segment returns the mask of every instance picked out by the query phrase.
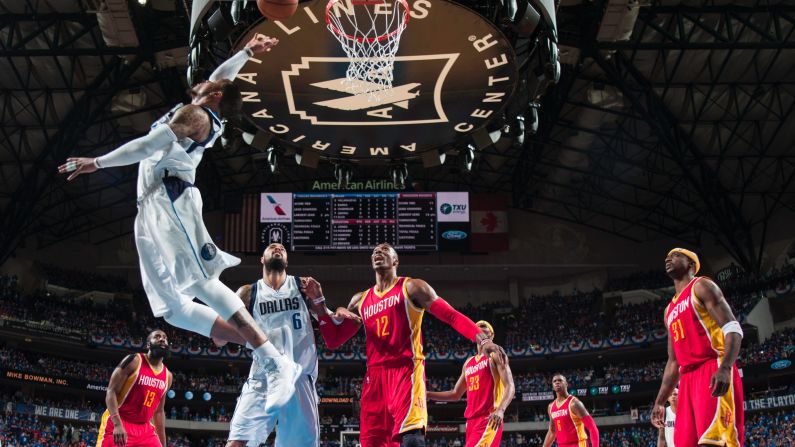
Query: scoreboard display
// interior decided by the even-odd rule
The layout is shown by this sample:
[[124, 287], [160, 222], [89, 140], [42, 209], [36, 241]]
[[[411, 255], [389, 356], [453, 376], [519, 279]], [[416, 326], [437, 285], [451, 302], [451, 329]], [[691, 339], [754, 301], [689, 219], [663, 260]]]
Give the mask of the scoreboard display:
[[398, 250], [419, 251], [465, 251], [468, 246], [470, 210], [468, 192], [386, 192], [382, 193], [261, 193], [260, 218], [261, 242], [263, 247], [274, 242], [279, 242], [292, 251], [370, 251], [377, 243], [388, 242]]

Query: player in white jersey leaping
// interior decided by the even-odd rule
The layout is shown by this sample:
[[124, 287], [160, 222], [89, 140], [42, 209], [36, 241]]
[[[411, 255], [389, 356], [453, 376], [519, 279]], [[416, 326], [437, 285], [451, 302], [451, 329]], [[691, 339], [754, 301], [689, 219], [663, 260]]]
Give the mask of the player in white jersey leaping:
[[[240, 91], [231, 81], [254, 54], [265, 53], [279, 41], [257, 33], [244, 48], [216, 69], [208, 80], [193, 87], [191, 104], [177, 106], [154, 124], [147, 135], [129, 142], [105, 155], [95, 158], [70, 158], [58, 168], [60, 173], [70, 173], [68, 180], [106, 168], [139, 163], [137, 192], [138, 214], [135, 221], [135, 238], [139, 256], [143, 285], [155, 316], [162, 317], [172, 325], [210, 337], [223, 338], [232, 334], [239, 335], [253, 350], [263, 368], [262, 372], [269, 386], [268, 411], [274, 411], [284, 405], [292, 396], [295, 382], [300, 374], [300, 367], [276, 350], [234, 293], [219, 281], [218, 277], [224, 269], [239, 264], [241, 260], [218, 249], [213, 243], [202, 220], [202, 199], [194, 184], [196, 170], [206, 148], [210, 148], [224, 130], [219, 117], [231, 118], [239, 113], [242, 102]], [[210, 307], [192, 301], [194, 296], [199, 298]]]
[[[258, 360], [253, 360], [249, 377], [244, 385], [233, 415], [227, 447], [257, 446], [266, 441], [277, 422], [276, 447], [318, 447], [319, 441], [318, 402], [315, 386], [317, 375], [317, 351], [312, 324], [312, 318], [334, 321], [325, 305], [320, 286], [313, 278], [300, 278], [287, 275], [287, 254], [284, 246], [278, 243], [268, 245], [261, 258], [263, 269], [262, 278], [252, 284], [241, 287], [237, 293], [256, 322], [267, 334], [272, 343], [287, 356], [303, 367], [303, 374], [296, 384], [294, 397], [277, 414], [269, 414], [263, 410], [269, 396], [267, 390], [269, 385], [258, 379], [261, 366]], [[340, 317], [360, 321], [358, 316], [344, 309], [335, 314], [337, 324], [341, 323]], [[221, 341], [241, 342], [234, 338]]]

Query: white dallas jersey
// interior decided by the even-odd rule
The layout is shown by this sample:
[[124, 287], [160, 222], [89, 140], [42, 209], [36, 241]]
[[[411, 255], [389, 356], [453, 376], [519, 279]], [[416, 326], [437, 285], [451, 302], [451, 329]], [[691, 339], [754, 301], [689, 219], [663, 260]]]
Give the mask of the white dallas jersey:
[[[209, 116], [211, 123], [211, 129], [206, 141], [196, 142], [187, 137], [157, 150], [153, 155], [139, 162], [137, 193], [139, 199], [146, 193], [152, 189], [160, 186], [166, 170], [169, 176], [174, 176], [190, 183], [195, 183], [196, 170], [202, 159], [205, 149], [213, 146], [216, 140], [223, 132], [223, 126], [219, 117], [210, 108], [202, 107]], [[167, 124], [178, 110], [185, 105], [179, 104], [154, 123], [151, 128]]]
[[[311, 376], [316, 380], [318, 367], [317, 351], [312, 324], [312, 318], [299, 287], [299, 278], [288, 275], [284, 283], [279, 290], [274, 290], [261, 279], [252, 285], [249, 309], [254, 319], [266, 334], [270, 342], [280, 351], [303, 367], [303, 373]], [[252, 364], [250, 375], [254, 375], [258, 365]]]
[[667, 447], [675, 447], [674, 440], [674, 429], [676, 416], [670, 406], [666, 407], [665, 426], [665, 438]]

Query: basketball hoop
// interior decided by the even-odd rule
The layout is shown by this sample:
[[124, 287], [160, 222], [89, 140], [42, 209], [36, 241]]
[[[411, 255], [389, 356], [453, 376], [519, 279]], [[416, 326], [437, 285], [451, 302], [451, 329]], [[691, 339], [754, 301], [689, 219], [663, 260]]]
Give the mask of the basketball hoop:
[[409, 20], [409, 5], [407, 0], [329, 0], [326, 9], [326, 20], [328, 28], [340, 43], [350, 61], [342, 90], [352, 94], [369, 94], [371, 100], [379, 101], [390, 94], [392, 85], [395, 56], [398, 50], [401, 36]]

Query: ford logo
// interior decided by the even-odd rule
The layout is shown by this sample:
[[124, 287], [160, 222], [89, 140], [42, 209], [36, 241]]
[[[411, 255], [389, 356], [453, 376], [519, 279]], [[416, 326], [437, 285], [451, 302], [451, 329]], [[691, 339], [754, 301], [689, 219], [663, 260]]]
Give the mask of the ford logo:
[[782, 359], [784, 360], [779, 360], [772, 363], [771, 365], [771, 369], [778, 370], [786, 369], [792, 365], [791, 361], [787, 359]]
[[455, 230], [451, 230], [449, 231], [445, 231], [442, 235], [443, 238], [449, 240], [462, 240], [467, 238], [467, 233], [463, 231]]

